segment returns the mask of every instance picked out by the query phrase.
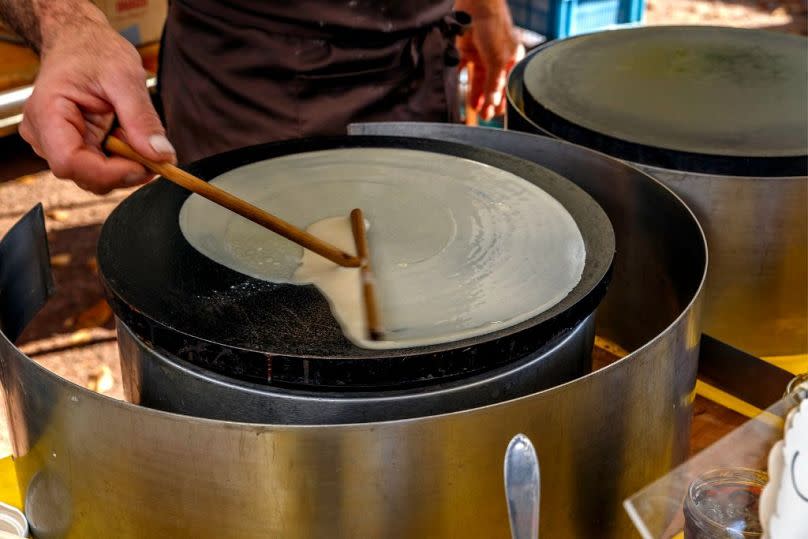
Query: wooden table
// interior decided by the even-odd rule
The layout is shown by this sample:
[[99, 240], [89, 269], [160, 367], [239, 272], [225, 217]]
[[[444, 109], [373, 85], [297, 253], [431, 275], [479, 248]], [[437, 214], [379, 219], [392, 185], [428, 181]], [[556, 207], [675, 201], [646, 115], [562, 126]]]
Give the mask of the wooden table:
[[697, 394], [694, 404], [694, 416], [691, 430], [690, 451], [691, 456], [710, 446], [724, 436], [747, 421], [750, 418]]

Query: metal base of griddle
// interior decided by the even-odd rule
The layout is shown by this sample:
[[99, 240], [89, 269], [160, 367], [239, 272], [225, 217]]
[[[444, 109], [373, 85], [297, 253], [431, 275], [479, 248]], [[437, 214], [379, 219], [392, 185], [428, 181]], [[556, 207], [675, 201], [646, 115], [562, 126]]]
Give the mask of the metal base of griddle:
[[291, 424], [361, 423], [430, 416], [492, 404], [534, 393], [580, 377], [589, 372], [594, 338], [595, 315], [593, 313], [574, 329], [555, 339], [536, 353], [506, 366], [453, 382], [405, 390], [365, 392], [307, 391], [280, 388], [239, 381], [200, 368], [178, 358], [156, 352], [136, 336], [119, 320], [117, 324], [121, 363], [127, 400], [155, 409], [207, 418], [260, 423]]

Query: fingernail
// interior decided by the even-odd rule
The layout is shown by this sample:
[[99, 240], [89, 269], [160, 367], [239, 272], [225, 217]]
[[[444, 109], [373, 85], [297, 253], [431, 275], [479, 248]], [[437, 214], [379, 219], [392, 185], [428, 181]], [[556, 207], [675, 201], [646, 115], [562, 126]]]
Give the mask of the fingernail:
[[123, 178], [123, 183], [128, 186], [138, 185], [144, 182], [147, 178], [149, 174], [145, 174], [133, 172], [129, 174]]
[[174, 155], [176, 152], [174, 148], [167, 138], [163, 135], [156, 134], [158, 135], [153, 135], [149, 138], [149, 142], [153, 150], [160, 154], [167, 155]]

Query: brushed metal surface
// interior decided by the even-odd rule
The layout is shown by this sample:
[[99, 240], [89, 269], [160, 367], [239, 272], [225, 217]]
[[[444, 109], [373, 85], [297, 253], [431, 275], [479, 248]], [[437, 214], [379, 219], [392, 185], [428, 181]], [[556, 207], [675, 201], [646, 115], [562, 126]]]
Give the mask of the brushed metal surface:
[[536, 442], [540, 461], [554, 463], [543, 472], [543, 536], [625, 537], [629, 528], [619, 501], [684, 458], [690, 409], [689, 391], [675, 394], [695, 382], [686, 326], [687, 317], [670, 333], [637, 356], [565, 386], [503, 404], [453, 414], [393, 422], [320, 427], [261, 426], [199, 419], [154, 411], [94, 394], [55, 376], [22, 355], [3, 338], [3, 380], [12, 416], [17, 471], [32, 528], [37, 537], [401, 537], [493, 537], [506, 535], [508, 527], [501, 475], [502, 452], [514, 432], [524, 432]]
[[[594, 194], [614, 222], [617, 239], [616, 274], [599, 315], [599, 326], [632, 353], [618, 362], [572, 382], [514, 400], [455, 413], [395, 421], [347, 425], [290, 426], [235, 423], [175, 415], [109, 399], [67, 382], [26, 357], [3, 335], [0, 339], [0, 369], [14, 443], [15, 463], [32, 528], [37, 537], [292, 537], [507, 537], [507, 512], [502, 493], [502, 457], [509, 440], [520, 431], [532, 439], [542, 464], [541, 535], [547, 537], [628, 537], [633, 529], [621, 506], [622, 500], [684, 459], [687, 449], [700, 329], [699, 296], [707, 260], [701, 230], [692, 215], [671, 192], [640, 171], [595, 153], [549, 139], [497, 132], [494, 138], [535, 156]], [[596, 181], [604, 174], [613, 174], [607, 189]]]
[[704, 332], [756, 356], [772, 356], [808, 353], [808, 177], [748, 177], [696, 174], [637, 164], [637, 166], [661, 181], [679, 195], [695, 214], [705, 232], [710, 256], [710, 265], [705, 287], [704, 310]]
[[[710, 253], [710, 264], [704, 298], [704, 332], [756, 356], [776, 356], [808, 353], [808, 201], [808, 176], [782, 177], [756, 177], [728, 176], [686, 172], [630, 163], [658, 179], [682, 198], [696, 216], [704, 230]], [[506, 128], [556, 138], [523, 114], [522, 85], [517, 81], [524, 65], [515, 67], [508, 84]]]

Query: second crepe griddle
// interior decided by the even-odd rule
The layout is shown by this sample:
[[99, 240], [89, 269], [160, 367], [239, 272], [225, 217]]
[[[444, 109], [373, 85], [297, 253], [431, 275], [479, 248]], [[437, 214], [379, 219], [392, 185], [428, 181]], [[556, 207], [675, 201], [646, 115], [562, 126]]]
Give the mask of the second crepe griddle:
[[536, 165], [503, 154], [452, 143], [389, 137], [341, 137], [281, 142], [232, 151], [197, 162], [188, 170], [208, 180], [236, 167], [282, 155], [338, 148], [395, 148], [428, 151], [470, 159], [506, 170], [542, 188], [569, 210], [584, 238], [587, 259], [581, 281], [565, 299], [540, 315], [509, 328], [460, 341], [410, 349], [370, 350], [357, 347], [345, 338], [324, 297], [315, 287], [273, 283], [256, 279], [227, 268], [202, 255], [187, 242], [178, 225], [178, 214], [189, 193], [162, 179], [139, 190], [123, 202], [106, 221], [100, 238], [98, 256], [101, 275], [116, 314], [148, 343], [195, 364], [232, 377], [262, 383], [311, 387], [394, 387], [438, 381], [489, 369], [527, 356], [575, 326], [592, 313], [605, 292], [614, 250], [614, 238], [608, 218], [594, 201], [574, 184]]
[[688, 26], [662, 26], [605, 31], [548, 43], [517, 65], [510, 76], [509, 95], [513, 104], [534, 123], [558, 137], [635, 162], [679, 170], [716, 174], [778, 176], [804, 174], [808, 161], [808, 95], [806, 58], [808, 42], [804, 37], [764, 31], [731, 28]]

